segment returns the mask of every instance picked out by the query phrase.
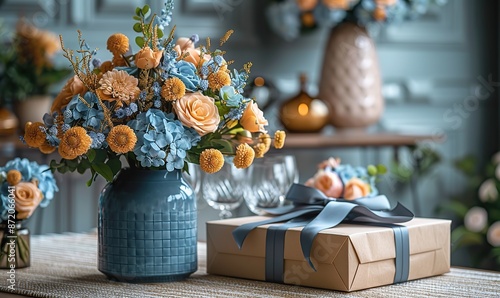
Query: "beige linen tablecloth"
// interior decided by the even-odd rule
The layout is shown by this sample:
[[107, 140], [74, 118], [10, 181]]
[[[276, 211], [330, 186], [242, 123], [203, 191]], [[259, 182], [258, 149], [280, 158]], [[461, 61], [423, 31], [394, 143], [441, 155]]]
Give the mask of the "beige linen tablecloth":
[[[89, 234], [70, 234], [34, 236], [31, 244], [32, 252], [31, 267], [16, 271], [16, 294], [39, 297], [231, 297], [373, 297], [500, 297], [500, 273], [454, 268], [446, 275], [350, 293], [346, 293], [317, 289], [247, 280], [210, 275], [206, 274], [206, 244], [199, 243], [199, 270], [188, 279], [181, 282], [154, 284], [131, 284], [112, 282], [97, 270], [97, 238], [95, 233]], [[7, 270], [0, 270], [0, 291], [10, 292], [7, 286]], [[0, 292], [0, 298], [4, 295]]]

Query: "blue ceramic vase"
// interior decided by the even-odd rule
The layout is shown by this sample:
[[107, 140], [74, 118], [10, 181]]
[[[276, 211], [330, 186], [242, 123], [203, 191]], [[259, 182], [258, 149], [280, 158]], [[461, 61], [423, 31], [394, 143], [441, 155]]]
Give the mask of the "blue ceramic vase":
[[197, 215], [196, 202], [193, 191], [189, 185], [183, 180], [180, 169], [170, 173], [165, 170], [144, 170], [127, 168], [120, 171], [113, 181], [106, 186], [101, 193], [99, 203], [98, 230], [98, 269], [110, 279], [123, 282], [140, 283], [162, 282], [175, 281], [184, 279], [197, 270]]

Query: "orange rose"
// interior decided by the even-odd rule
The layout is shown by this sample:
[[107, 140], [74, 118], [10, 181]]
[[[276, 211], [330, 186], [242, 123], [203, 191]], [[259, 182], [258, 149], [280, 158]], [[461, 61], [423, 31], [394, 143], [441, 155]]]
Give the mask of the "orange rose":
[[74, 95], [79, 94], [83, 96], [87, 89], [77, 75], [75, 75], [67, 81], [65, 85], [55, 99], [53, 103], [51, 108], [51, 112], [58, 111], [62, 110], [71, 100]]
[[297, 0], [297, 4], [299, 7], [301, 11], [309, 11], [314, 9], [318, 2], [318, 0]]
[[346, 183], [344, 193], [344, 198], [347, 200], [351, 200], [367, 196], [370, 192], [370, 186], [365, 182], [358, 178], [352, 178]]
[[[183, 57], [183, 60], [191, 63], [197, 66], [200, 64], [201, 57], [201, 52], [200, 48], [194, 48], [194, 44], [190, 38], [181, 37], [176, 41], [176, 45], [174, 48], [178, 55], [178, 57]], [[211, 56], [207, 54], [203, 54], [203, 60], [201, 63], [202, 64], [210, 60]]]
[[264, 117], [263, 113], [255, 102], [249, 102], [240, 120], [240, 124], [244, 127], [243, 128], [251, 132], [267, 132], [263, 126], [268, 125], [268, 121]]
[[143, 69], [150, 69], [154, 68], [158, 66], [162, 57], [163, 52], [154, 52], [151, 48], [147, 47], [144, 47], [136, 54], [135, 59], [135, 63], [138, 68]]
[[305, 185], [308, 186], [313, 187], [323, 192], [327, 196], [334, 198], [339, 198], [342, 194], [343, 189], [343, 185], [341, 180], [337, 173], [333, 172], [319, 170], [314, 177], [306, 181]]
[[25, 219], [31, 216], [34, 211], [38, 206], [43, 199], [43, 195], [41, 191], [34, 182], [19, 182], [15, 187], [15, 208], [18, 213], [17, 216], [18, 219]]
[[180, 99], [175, 102], [173, 107], [180, 121], [186, 126], [194, 129], [202, 136], [208, 133], [213, 132], [217, 129], [220, 121], [220, 117], [214, 99], [204, 95], [200, 92], [188, 93]]

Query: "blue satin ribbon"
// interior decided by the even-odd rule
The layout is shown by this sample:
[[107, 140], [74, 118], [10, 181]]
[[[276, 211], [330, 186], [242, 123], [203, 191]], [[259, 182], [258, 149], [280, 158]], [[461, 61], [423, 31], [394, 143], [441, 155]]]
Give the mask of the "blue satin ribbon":
[[[311, 250], [314, 239], [320, 231], [334, 227], [346, 220], [354, 223], [375, 224], [392, 224], [410, 221], [414, 216], [412, 212], [399, 203], [392, 210], [387, 198], [383, 196], [368, 197], [351, 200], [329, 198], [317, 189], [294, 183], [287, 194], [286, 199], [293, 202], [292, 206], [276, 208], [265, 210], [270, 214], [276, 216], [269, 219], [242, 225], [233, 230], [233, 236], [240, 250], [248, 233], [259, 226], [268, 224], [284, 222], [303, 217], [313, 218], [310, 222], [306, 224], [300, 235], [301, 246], [304, 257], [312, 268], [316, 270], [310, 258]], [[397, 256], [406, 255], [409, 259], [409, 245], [401, 244], [408, 242], [408, 235], [405, 227], [394, 229], [396, 239]], [[408, 267], [409, 261], [396, 257], [396, 273], [395, 282], [404, 281], [408, 274], [407, 270], [398, 270], [398, 268]], [[276, 235], [276, 231], [270, 232], [272, 237]], [[272, 257], [277, 257], [275, 248]], [[277, 244], [271, 244], [274, 248]]]

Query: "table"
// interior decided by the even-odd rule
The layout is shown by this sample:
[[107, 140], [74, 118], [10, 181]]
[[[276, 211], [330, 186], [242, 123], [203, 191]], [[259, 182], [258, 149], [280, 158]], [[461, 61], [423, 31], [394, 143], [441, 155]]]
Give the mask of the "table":
[[[199, 270], [186, 280], [181, 282], [153, 284], [131, 284], [112, 282], [97, 270], [97, 237], [95, 232], [84, 234], [52, 234], [32, 237], [32, 264], [30, 268], [20, 269], [16, 272], [16, 294], [39, 297], [298, 297], [390, 297], [498, 297], [500, 293], [500, 273], [459, 268], [452, 268], [451, 272], [445, 275], [351, 293], [347, 293], [295, 286], [247, 280], [211, 275], [206, 274], [206, 244], [199, 243], [198, 251], [199, 257]], [[6, 282], [7, 270], [0, 270], [5, 277], [0, 278], [0, 291], [8, 291]], [[0, 297], [20, 297], [17, 295], [8, 295], [0, 292]]]

